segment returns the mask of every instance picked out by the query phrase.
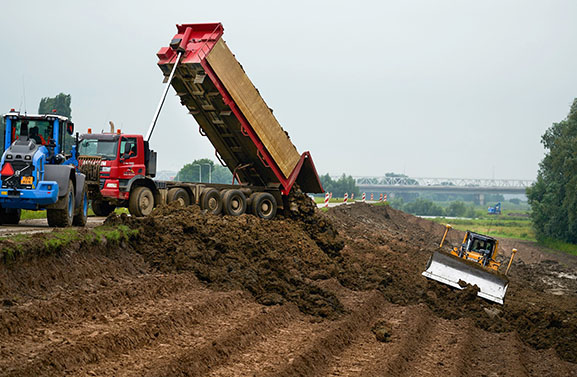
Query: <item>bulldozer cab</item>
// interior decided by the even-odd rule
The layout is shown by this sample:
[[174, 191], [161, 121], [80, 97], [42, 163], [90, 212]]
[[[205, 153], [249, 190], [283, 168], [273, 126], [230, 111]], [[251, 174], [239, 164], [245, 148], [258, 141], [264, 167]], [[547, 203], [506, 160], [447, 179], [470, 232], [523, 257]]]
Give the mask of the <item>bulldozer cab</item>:
[[498, 248], [498, 240], [491, 237], [468, 231], [467, 231], [460, 249], [457, 254], [453, 249], [453, 253], [459, 257], [479, 263], [486, 267], [490, 268], [496, 271], [500, 264], [495, 259]]
[[466, 251], [473, 251], [477, 252], [486, 251], [491, 251], [491, 257], [495, 249], [496, 240], [490, 237], [484, 236], [471, 232], [467, 232], [467, 237], [468, 239], [466, 245]]

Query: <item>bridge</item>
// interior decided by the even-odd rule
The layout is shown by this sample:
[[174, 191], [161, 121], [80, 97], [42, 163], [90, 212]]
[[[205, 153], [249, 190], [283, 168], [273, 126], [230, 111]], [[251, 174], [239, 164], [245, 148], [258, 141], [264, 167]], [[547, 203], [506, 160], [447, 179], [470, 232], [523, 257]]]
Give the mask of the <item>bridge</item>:
[[353, 177], [358, 187], [362, 190], [378, 189], [380, 191], [384, 190], [403, 191], [438, 191], [454, 193], [477, 193], [481, 192], [485, 193], [490, 192], [518, 194], [524, 194], [527, 187], [531, 186], [535, 182], [531, 180], [501, 179], [487, 179], [439, 178], [422, 178], [400, 177], [358, 177]]
[[531, 180], [507, 179], [481, 179], [477, 178], [473, 179], [455, 178], [423, 178], [401, 177], [377, 177], [357, 176], [353, 178], [361, 192], [387, 193], [392, 194], [403, 192], [420, 192], [467, 193], [479, 195], [480, 204], [484, 202], [484, 195], [488, 193], [511, 194], [525, 194], [527, 188], [535, 182]]

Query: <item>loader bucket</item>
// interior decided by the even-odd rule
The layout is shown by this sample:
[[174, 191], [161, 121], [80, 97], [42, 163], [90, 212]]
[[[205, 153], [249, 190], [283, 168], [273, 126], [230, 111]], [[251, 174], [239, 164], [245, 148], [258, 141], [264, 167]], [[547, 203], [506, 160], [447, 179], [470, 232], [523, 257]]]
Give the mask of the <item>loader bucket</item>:
[[464, 289], [459, 284], [460, 279], [461, 280], [471, 285], [476, 285], [479, 289], [478, 296], [502, 305], [508, 286], [508, 279], [504, 276], [489, 272], [477, 263], [468, 261], [448, 254], [440, 251], [435, 251], [429, 261], [426, 269], [422, 274], [426, 277], [459, 289]]

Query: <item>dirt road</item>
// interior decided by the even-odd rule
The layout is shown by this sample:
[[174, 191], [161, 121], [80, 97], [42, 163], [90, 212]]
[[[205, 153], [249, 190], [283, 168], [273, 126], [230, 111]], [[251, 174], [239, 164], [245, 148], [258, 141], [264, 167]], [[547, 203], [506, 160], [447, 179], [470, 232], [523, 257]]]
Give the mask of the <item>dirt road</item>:
[[[54, 228], [49, 227], [46, 219], [45, 218], [41, 219], [29, 219], [23, 220], [17, 225], [0, 225], [0, 237], [4, 237], [13, 235], [18, 234], [30, 234], [50, 232]], [[92, 228], [101, 225], [104, 221], [106, 217], [88, 217], [87, 227]]]
[[[101, 245], [75, 244], [47, 255], [35, 250], [33, 256], [0, 265], [0, 376], [66, 375], [85, 376], [531, 376], [577, 376], [575, 328], [577, 320], [569, 313], [577, 301], [572, 280], [560, 277], [567, 266], [557, 262], [516, 263], [509, 296], [503, 307], [480, 300], [468, 292], [456, 291], [429, 282], [418, 274], [443, 227], [383, 207], [375, 208], [364, 204], [331, 209], [328, 216], [303, 224], [297, 217], [263, 222], [247, 215], [240, 218], [206, 216], [198, 211], [171, 209], [143, 221], [127, 218], [108, 221], [139, 229], [139, 237], [126, 243]], [[546, 266], [558, 270], [556, 281], [568, 288], [557, 296], [546, 294], [547, 280], [537, 276]]]

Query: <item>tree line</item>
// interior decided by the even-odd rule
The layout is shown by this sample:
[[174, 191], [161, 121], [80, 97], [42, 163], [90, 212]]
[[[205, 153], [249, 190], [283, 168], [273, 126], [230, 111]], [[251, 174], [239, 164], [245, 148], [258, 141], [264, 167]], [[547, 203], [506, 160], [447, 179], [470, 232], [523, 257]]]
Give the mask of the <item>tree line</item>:
[[566, 118], [550, 127], [542, 137], [541, 141], [546, 150], [546, 155], [540, 163], [536, 182], [527, 189], [527, 195], [531, 209], [531, 216], [535, 232], [538, 239], [546, 239], [550, 238], [570, 243], [577, 244], [577, 97], [571, 105], [569, 113]]
[[406, 202], [401, 198], [395, 198], [389, 201], [389, 203], [392, 207], [414, 215], [422, 216], [455, 217], [473, 218], [477, 217], [477, 212], [473, 205], [467, 205], [463, 202], [459, 201], [452, 202], [445, 208], [442, 207], [430, 200], [419, 198], [410, 202]]

